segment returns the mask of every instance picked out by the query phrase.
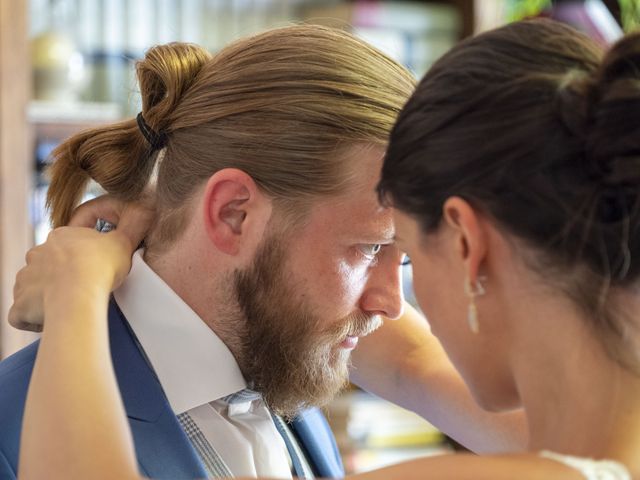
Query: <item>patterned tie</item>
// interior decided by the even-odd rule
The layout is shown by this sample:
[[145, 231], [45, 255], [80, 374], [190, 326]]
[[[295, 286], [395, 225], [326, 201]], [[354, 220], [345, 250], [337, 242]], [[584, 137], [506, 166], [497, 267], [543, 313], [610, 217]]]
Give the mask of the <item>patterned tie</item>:
[[[202, 461], [209, 477], [214, 478], [232, 478], [233, 474], [222, 458], [206, 438], [198, 426], [193, 420], [187, 411], [177, 416], [180, 423], [195, 450]], [[248, 389], [244, 389], [220, 399], [224, 402], [228, 403], [231, 411], [233, 405], [239, 406], [245, 403], [249, 405], [251, 401], [261, 399], [261, 395], [257, 392]], [[231, 412], [229, 416], [234, 416]]]
[[[193, 420], [187, 411], [177, 416], [178, 419], [183, 429], [187, 435], [193, 447], [202, 461], [209, 477], [214, 478], [232, 478], [233, 474], [222, 458], [206, 438], [198, 426]], [[248, 389], [244, 389], [220, 399], [229, 404], [230, 408], [234, 405], [239, 405], [245, 403], [249, 404], [254, 400], [260, 399], [261, 395], [257, 392]]]
[[209, 478], [233, 478], [233, 475], [229, 468], [217, 452], [211, 445], [189, 414], [186, 412], [176, 416], [194, 449], [197, 453], [203, 464]]
[[[277, 430], [283, 439], [291, 458], [295, 474], [300, 478], [309, 479], [315, 478], [311, 469], [305, 457], [300, 448], [296, 439], [284, 420], [279, 416], [271, 412], [271, 415]], [[221, 400], [228, 402], [230, 406], [243, 403], [263, 399], [260, 393], [248, 388], [246, 388], [235, 393], [225, 397]]]
[[[234, 476], [224, 461], [211, 445], [199, 428], [188, 413], [181, 413], [177, 418], [197, 453], [202, 460], [208, 475], [212, 478], [229, 478]], [[281, 417], [271, 413], [272, 418], [277, 430], [282, 437], [289, 453], [297, 477], [307, 479], [315, 478], [313, 473], [292, 432]], [[262, 399], [262, 394], [247, 388], [220, 399], [229, 404], [230, 409], [229, 416], [234, 416], [233, 407], [240, 407], [237, 414], [245, 412], [244, 404], [250, 405], [252, 401]]]

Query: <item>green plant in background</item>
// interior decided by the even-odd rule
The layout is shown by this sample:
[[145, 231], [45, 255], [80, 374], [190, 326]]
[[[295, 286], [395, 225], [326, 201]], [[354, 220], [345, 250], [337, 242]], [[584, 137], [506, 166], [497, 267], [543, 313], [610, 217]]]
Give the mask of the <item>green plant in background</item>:
[[[546, 8], [551, 5], [551, 0], [506, 0], [506, 7], [507, 17], [509, 21], [516, 21], [525, 18], [537, 15]], [[621, 15], [622, 26], [624, 31], [628, 32], [640, 29], [640, 0], [619, 0]]]
[[[551, 0], [507, 0], [506, 7], [507, 19], [510, 21], [517, 21], [521, 19], [538, 15], [543, 10], [551, 5]], [[638, 0], [628, 0], [630, 4], [635, 2]]]
[[622, 26], [625, 32], [628, 32], [640, 29], [640, 0], [619, 0], [621, 12]]

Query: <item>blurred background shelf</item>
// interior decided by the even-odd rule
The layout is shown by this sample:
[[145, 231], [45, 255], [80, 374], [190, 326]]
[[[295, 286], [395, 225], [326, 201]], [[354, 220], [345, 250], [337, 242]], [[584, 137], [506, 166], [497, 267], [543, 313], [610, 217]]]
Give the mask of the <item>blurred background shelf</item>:
[[368, 471], [400, 462], [422, 457], [453, 452], [444, 435], [424, 419], [414, 413], [380, 399], [371, 394], [355, 389], [350, 389], [343, 393], [328, 406], [326, 414], [337, 441], [347, 473]]
[[32, 100], [27, 107], [27, 119], [32, 128], [37, 143], [53, 141], [59, 142], [82, 130], [93, 127], [115, 122], [123, 118], [122, 106], [116, 103], [94, 102], [61, 102]]

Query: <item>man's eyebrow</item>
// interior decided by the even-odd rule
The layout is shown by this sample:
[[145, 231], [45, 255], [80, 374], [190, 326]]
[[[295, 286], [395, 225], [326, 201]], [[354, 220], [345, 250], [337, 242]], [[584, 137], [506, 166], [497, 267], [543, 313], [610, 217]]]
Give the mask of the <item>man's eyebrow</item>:
[[393, 242], [395, 237], [395, 229], [393, 225], [386, 225], [385, 227], [380, 229], [377, 233], [380, 240], [389, 243]]
[[385, 243], [390, 243], [388, 244], [394, 243], [396, 239], [395, 232], [392, 230], [383, 233], [380, 237], [381, 241]]
[[395, 239], [393, 230], [383, 232], [363, 234], [360, 238], [362, 242], [363, 241], [369, 243], [389, 244], [394, 243]]

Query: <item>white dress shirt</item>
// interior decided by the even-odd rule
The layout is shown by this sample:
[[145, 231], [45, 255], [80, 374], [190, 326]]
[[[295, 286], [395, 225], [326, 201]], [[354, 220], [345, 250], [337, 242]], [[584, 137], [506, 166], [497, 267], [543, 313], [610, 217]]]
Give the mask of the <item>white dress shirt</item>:
[[248, 387], [234, 357], [223, 342], [173, 290], [146, 264], [139, 250], [134, 255], [131, 271], [121, 287], [114, 292], [116, 302], [129, 323], [157, 376], [175, 415], [188, 413], [208, 441], [235, 476], [285, 478], [292, 478], [290, 458], [283, 440], [274, 424], [270, 413], [262, 399], [230, 404], [220, 399]]

